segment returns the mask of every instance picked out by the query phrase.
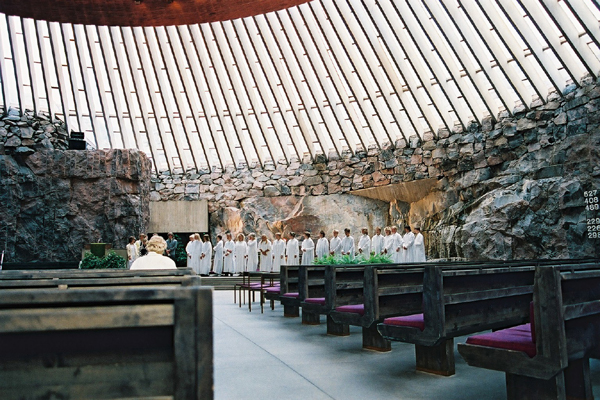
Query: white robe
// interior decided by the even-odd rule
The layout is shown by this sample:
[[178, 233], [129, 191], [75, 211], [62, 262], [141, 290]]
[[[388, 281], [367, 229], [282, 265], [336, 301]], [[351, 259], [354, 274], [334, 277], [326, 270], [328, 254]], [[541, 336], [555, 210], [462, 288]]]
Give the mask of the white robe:
[[395, 263], [402, 263], [403, 261], [403, 247], [402, 249], [403, 243], [402, 236], [398, 233], [393, 233], [392, 236], [392, 240], [391, 238], [392, 244], [391, 248], [392, 250], [392, 261]]
[[341, 249], [342, 255], [348, 255], [353, 259], [354, 259], [355, 253], [355, 242], [353, 237], [351, 236], [345, 236], [342, 240]]
[[247, 267], [248, 271], [257, 271], [258, 269], [258, 259], [257, 240], [255, 239], [253, 240], [248, 240], [247, 245], [247, 252], [248, 256], [247, 261]]
[[366, 234], [364, 234], [359, 238], [358, 247], [358, 251], [363, 257], [368, 258], [370, 257], [371, 247], [371, 241], [370, 237]]
[[201, 260], [200, 269], [201, 274], [208, 275], [210, 271], [212, 254], [212, 244], [208, 239], [207, 241], [203, 243], [202, 255], [203, 253], [205, 257]]
[[371, 242], [371, 251], [378, 255], [382, 253], [384, 249], [384, 238], [381, 234], [377, 234], [372, 237]]
[[384, 244], [383, 252], [393, 259], [395, 250], [393, 247], [394, 241], [394, 236], [391, 234], [384, 236], [383, 242]]
[[245, 241], [235, 241], [234, 252], [235, 267], [234, 272], [238, 274], [244, 272], [246, 268], [247, 245]]
[[286, 245], [284, 239], [278, 239], [273, 242], [272, 247], [272, 265], [271, 270], [274, 272], [280, 272], [280, 267], [285, 261], [285, 255]]
[[219, 241], [213, 250], [214, 253], [213, 270], [216, 274], [221, 275], [223, 271], [223, 241]]
[[233, 253], [235, 246], [235, 242], [232, 240], [224, 242], [224, 253], [223, 272], [228, 273], [233, 273], [235, 269], [235, 257]]
[[315, 247], [314, 242], [311, 238], [307, 238], [302, 241], [302, 260], [301, 265], [312, 265], [312, 264], [314, 260], [314, 249]]
[[323, 238], [319, 238], [316, 245], [316, 254], [317, 258], [321, 258], [325, 256], [329, 255], [329, 242], [324, 236]]
[[415, 236], [412, 232], [407, 232], [403, 237], [403, 258], [402, 262], [407, 263], [412, 263], [414, 259], [413, 252], [413, 247]]
[[189, 241], [186, 246], [187, 262], [187, 266], [188, 268], [192, 268], [193, 266], [192, 253], [194, 246], [194, 242], [196, 241]]
[[[260, 256], [260, 271], [267, 272], [271, 271], [272, 263], [272, 246], [271, 242], [268, 238], [266, 242], [259, 242], [258, 247], [259, 252]], [[263, 251], [266, 252], [266, 255], [263, 254]]]
[[423, 235], [419, 232], [415, 237], [414, 243], [413, 246], [414, 257], [413, 262], [426, 262], [426, 256], [424, 244], [424, 239]]
[[200, 274], [200, 257], [202, 252], [202, 248], [203, 242], [199, 241], [200, 240], [195, 240], [192, 245], [192, 267], [197, 274]]
[[339, 236], [335, 237], [330, 238], [330, 252], [334, 252], [334, 255], [341, 255], [342, 250], [341, 246], [342, 240]]
[[298, 265], [299, 263], [299, 244], [297, 239], [296, 238], [292, 238], [287, 242], [286, 247], [287, 265]]

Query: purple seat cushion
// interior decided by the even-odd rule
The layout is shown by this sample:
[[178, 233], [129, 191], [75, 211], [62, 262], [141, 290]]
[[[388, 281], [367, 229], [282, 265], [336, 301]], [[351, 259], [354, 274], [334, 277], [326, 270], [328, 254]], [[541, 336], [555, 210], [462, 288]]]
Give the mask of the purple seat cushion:
[[355, 305], [348, 305], [336, 307], [336, 311], [341, 312], [354, 313], [358, 314], [362, 316], [365, 312], [364, 308], [364, 304], [357, 304]]
[[466, 342], [468, 344], [519, 351], [523, 352], [533, 358], [536, 354], [536, 348], [535, 344], [532, 340], [530, 323], [498, 331], [469, 337]]
[[395, 317], [388, 318], [384, 319], [383, 324], [389, 325], [402, 326], [412, 327], [417, 328], [423, 331], [425, 326], [424, 321], [424, 314], [416, 314], [407, 316]]
[[326, 302], [325, 298], [306, 298], [305, 301], [306, 303], [319, 304], [324, 306], [325, 304], [326, 306]]
[[536, 342], [535, 324], [534, 315], [534, 305], [533, 301], [531, 302], [530, 303], [530, 320], [531, 332], [532, 340], [535, 344]]
[[285, 297], [297, 298], [299, 295], [299, 293], [295, 292], [289, 292], [282, 295]]
[[278, 287], [267, 287], [265, 292], [277, 294], [280, 293], [280, 288]]

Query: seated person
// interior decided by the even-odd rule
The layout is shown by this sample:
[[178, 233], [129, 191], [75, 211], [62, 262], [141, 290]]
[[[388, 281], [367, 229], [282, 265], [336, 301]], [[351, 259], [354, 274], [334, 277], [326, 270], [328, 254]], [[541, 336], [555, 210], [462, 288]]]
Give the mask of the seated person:
[[176, 264], [172, 259], [163, 255], [167, 246], [166, 241], [161, 237], [157, 235], [152, 237], [147, 243], [146, 246], [148, 254], [137, 259], [133, 263], [130, 268], [131, 270], [152, 269], [176, 269]]

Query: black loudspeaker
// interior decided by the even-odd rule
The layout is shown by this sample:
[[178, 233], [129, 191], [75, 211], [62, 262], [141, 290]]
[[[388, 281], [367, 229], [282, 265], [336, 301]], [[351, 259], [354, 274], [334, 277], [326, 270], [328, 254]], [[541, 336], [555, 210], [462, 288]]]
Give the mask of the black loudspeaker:
[[71, 138], [74, 139], [84, 140], [84, 132], [78, 132], [72, 131], [70, 135]]
[[69, 150], [86, 150], [86, 142], [85, 140], [69, 138]]

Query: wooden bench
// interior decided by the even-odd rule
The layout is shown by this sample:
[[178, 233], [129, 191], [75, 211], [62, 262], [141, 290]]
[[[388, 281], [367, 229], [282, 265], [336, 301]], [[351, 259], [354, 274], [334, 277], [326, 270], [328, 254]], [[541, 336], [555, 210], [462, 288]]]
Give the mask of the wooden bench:
[[5, 399], [87, 398], [153, 398], [165, 396], [178, 400], [213, 399], [212, 292], [211, 288], [194, 286], [173, 288], [117, 288], [56, 290], [52, 289], [0, 290], [0, 392]]
[[[375, 318], [386, 318], [378, 326], [378, 330], [384, 339], [415, 344], [416, 362], [416, 370], [447, 376], [455, 374], [454, 355], [454, 338], [460, 336], [489, 329], [498, 329], [529, 322], [529, 305], [532, 300], [534, 274], [535, 266], [518, 266], [485, 266], [485, 268], [470, 267], [428, 266], [421, 273], [422, 305], [419, 300], [420, 295], [417, 281], [419, 273], [413, 276], [414, 297], [410, 298], [410, 286], [407, 287], [406, 294], [391, 285], [393, 276], [403, 280], [402, 274], [391, 271], [373, 271], [374, 286], [373, 294], [375, 310]], [[371, 296], [366, 296], [365, 303], [366, 308]]]
[[7, 280], [0, 280], [0, 290], [37, 289], [71, 289], [92, 288], [101, 286], [109, 288], [123, 288], [153, 286], [173, 287], [180, 286], [201, 286], [201, 276], [193, 275], [180, 275], [178, 276], [122, 277], [86, 278], [82, 277], [78, 278], [65, 278], [22, 280], [13, 279]]
[[309, 325], [320, 325], [320, 315], [325, 314], [323, 310], [325, 306], [325, 271], [326, 267], [323, 265], [311, 265], [309, 266], [299, 266], [298, 279], [298, 289], [300, 304], [302, 311], [302, 323]]
[[[292, 266], [282, 265], [280, 271], [280, 291], [276, 298], [280, 301], [284, 308], [284, 317], [299, 317], [299, 308], [301, 300], [299, 296], [298, 280], [299, 266]], [[266, 295], [269, 293], [267, 290]]]
[[589, 358], [600, 358], [600, 267], [597, 262], [593, 268], [583, 265], [570, 268], [563, 266], [542, 266], [536, 268], [532, 308], [533, 317], [530, 324], [470, 337], [465, 344], [458, 344], [459, 352], [469, 365], [506, 372], [507, 399], [593, 399], [589, 374]]
[[146, 277], [169, 276], [188, 276], [197, 274], [190, 268], [180, 268], [178, 269], [150, 270], [105, 269], [101, 270], [55, 270], [21, 271], [0, 271], [0, 280], [9, 280], [13, 279], [17, 280], [34, 279], [61, 279], [90, 278], [110, 278], [133, 277]]

